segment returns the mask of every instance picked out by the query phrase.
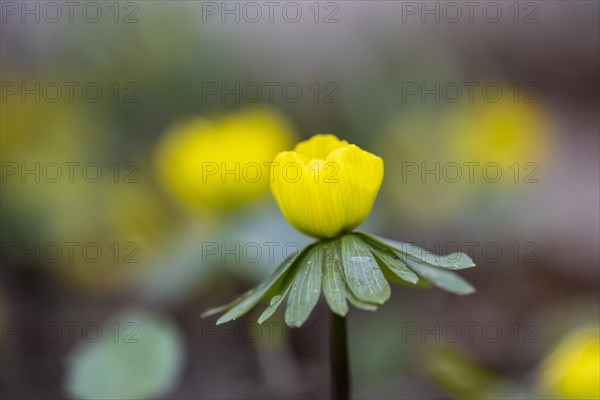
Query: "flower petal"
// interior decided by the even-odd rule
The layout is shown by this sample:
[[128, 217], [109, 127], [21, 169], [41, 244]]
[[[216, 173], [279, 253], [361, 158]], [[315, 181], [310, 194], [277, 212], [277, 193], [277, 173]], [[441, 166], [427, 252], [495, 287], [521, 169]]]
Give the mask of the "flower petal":
[[275, 171], [272, 178], [271, 187], [274, 196], [283, 214], [289, 223], [297, 229], [307, 235], [324, 238], [333, 238], [341, 232], [345, 221], [345, 215], [342, 196], [338, 191], [332, 190], [331, 185], [323, 182], [320, 178], [322, 174], [322, 165], [315, 163], [309, 168], [295, 152], [282, 152], [274, 160]]
[[330, 153], [335, 149], [348, 145], [347, 141], [338, 139], [335, 135], [329, 134], [316, 134], [308, 140], [298, 143], [293, 150], [308, 164], [312, 160], [320, 159], [321, 160], [325, 160]]
[[365, 151], [354, 145], [348, 146], [334, 150], [327, 159], [326, 165], [337, 166], [340, 172], [333, 179], [338, 179], [338, 183], [328, 183], [328, 189], [332, 192], [337, 192], [338, 199], [338, 206], [343, 208], [345, 212], [344, 231], [350, 231], [360, 224], [370, 213], [383, 179], [384, 171], [383, 159]]

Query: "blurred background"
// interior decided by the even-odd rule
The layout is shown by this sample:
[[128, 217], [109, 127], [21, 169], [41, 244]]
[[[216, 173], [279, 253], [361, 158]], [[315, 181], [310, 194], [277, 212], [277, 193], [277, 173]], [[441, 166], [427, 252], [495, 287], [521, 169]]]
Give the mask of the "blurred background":
[[445, 254], [460, 250], [471, 255], [478, 267], [461, 274], [477, 288], [477, 294], [460, 298], [437, 289], [394, 288], [391, 300], [374, 313], [353, 309], [348, 317], [355, 398], [449, 399], [454, 398], [599, 398], [599, 305], [599, 3], [594, 1], [482, 2], [324, 1], [269, 2], [149, 1], [50, 2], [1, 1], [1, 180], [0, 391], [1, 398], [235, 399], [328, 397], [328, 309], [322, 300], [302, 329], [286, 329], [281, 313], [261, 327], [254, 323], [262, 308], [229, 325], [215, 326], [215, 318], [200, 319], [202, 310], [228, 302], [263, 279], [290, 252], [311, 241], [287, 224], [269, 193], [267, 175], [260, 168], [276, 154], [317, 133], [332, 133], [384, 158], [386, 175], [372, 214], [360, 229]]

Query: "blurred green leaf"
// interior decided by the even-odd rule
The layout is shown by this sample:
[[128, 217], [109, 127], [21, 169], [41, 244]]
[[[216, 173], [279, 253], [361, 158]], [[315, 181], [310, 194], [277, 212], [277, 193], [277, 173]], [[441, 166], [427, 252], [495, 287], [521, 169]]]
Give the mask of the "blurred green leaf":
[[71, 356], [68, 365], [68, 378], [66, 382], [67, 391], [76, 399], [148, 399], [163, 394], [173, 386], [181, 369], [183, 358], [183, 348], [175, 327], [171, 322], [162, 316], [148, 312], [131, 310], [115, 317], [115, 323], [109, 323], [110, 329], [104, 329], [100, 340], [94, 343], [86, 343], [77, 348]]

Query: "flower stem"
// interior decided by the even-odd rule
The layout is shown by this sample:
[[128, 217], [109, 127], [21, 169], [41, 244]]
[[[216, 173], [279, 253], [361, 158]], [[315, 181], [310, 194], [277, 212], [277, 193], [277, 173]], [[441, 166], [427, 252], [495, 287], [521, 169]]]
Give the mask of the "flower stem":
[[349, 399], [350, 393], [349, 365], [347, 339], [346, 318], [331, 312], [332, 332], [332, 341], [330, 346], [332, 390], [332, 399], [337, 400], [345, 400]]

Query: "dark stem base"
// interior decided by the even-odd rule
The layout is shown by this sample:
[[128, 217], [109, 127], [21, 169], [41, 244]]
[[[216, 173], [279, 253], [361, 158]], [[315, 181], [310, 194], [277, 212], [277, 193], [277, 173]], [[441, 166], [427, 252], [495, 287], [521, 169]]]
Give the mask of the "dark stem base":
[[332, 399], [337, 400], [348, 400], [350, 396], [349, 362], [348, 355], [347, 333], [346, 324], [346, 318], [331, 312], [332, 334], [330, 348], [331, 352], [330, 356], [331, 360], [331, 371]]

